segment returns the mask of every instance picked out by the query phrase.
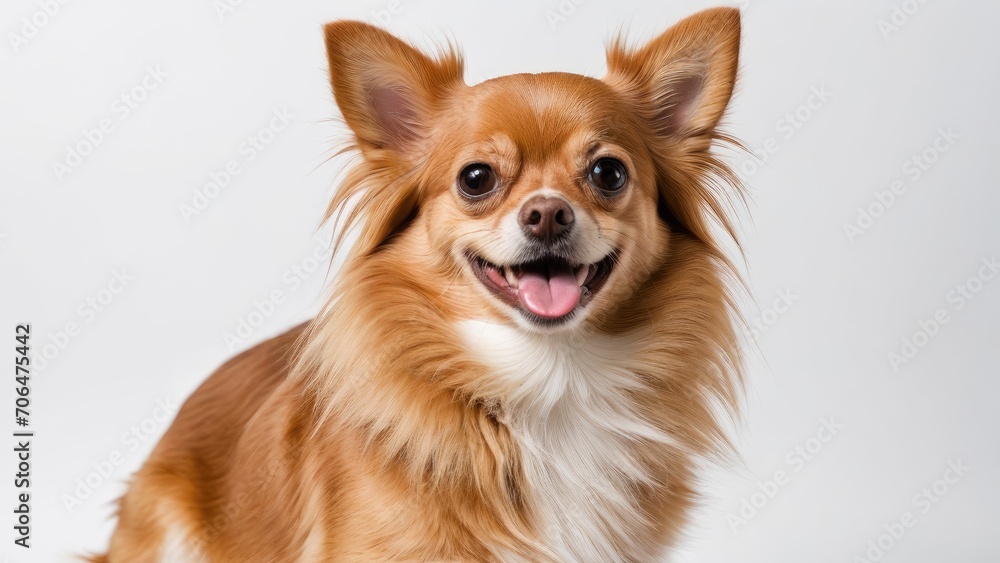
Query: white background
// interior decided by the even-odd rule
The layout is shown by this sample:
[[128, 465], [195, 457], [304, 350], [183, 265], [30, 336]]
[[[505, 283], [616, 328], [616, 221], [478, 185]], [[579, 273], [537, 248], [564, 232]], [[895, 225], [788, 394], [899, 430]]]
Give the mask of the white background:
[[[71, 1], [23, 43], [12, 39], [41, 8], [36, 0], [6, 1], [2, 9], [0, 72], [0, 333], [4, 362], [12, 362], [15, 323], [31, 322], [35, 349], [51, 356], [33, 379], [32, 549], [13, 546], [14, 452], [0, 453], [0, 555], [13, 562], [61, 560], [81, 551], [102, 549], [112, 528], [112, 503], [163, 431], [156, 401], [178, 403], [235, 350], [223, 338], [249, 317], [263, 323], [247, 337], [252, 344], [312, 315], [322, 301], [325, 267], [300, 277], [291, 268], [311, 266], [328, 248], [315, 229], [345, 161], [329, 159], [343, 135], [329, 91], [320, 25], [337, 18], [381, 19], [388, 28], [428, 48], [452, 38], [466, 51], [469, 82], [512, 72], [562, 70], [602, 76], [604, 43], [623, 24], [634, 39], [646, 39], [710, 2], [609, 0], [475, 3], [454, 1], [272, 2], [248, 0], [221, 16], [212, 2]], [[708, 476], [708, 498], [679, 562], [855, 562], [907, 511], [916, 521], [881, 559], [896, 562], [983, 562], [1000, 560], [995, 528], [1000, 521], [1000, 384], [997, 377], [1000, 281], [979, 277], [980, 263], [1000, 253], [1000, 187], [997, 173], [1000, 84], [1000, 3], [890, 0], [815, 3], [790, 0], [754, 0], [745, 4], [742, 79], [727, 126], [752, 149], [771, 148], [765, 164], [734, 152], [731, 162], [743, 170], [753, 198], [743, 228], [750, 284], [757, 302], [746, 311], [763, 326], [751, 355], [748, 421], [740, 436], [743, 465]], [[189, 222], [179, 210], [233, 159], [240, 173]], [[73, 171], [60, 176], [52, 169], [105, 118], [114, 126]], [[294, 117], [252, 161], [239, 151], [246, 138], [267, 128], [273, 111], [284, 109]], [[897, 371], [888, 360], [941, 308], [948, 318]], [[944, 475], [951, 461], [971, 469], [927, 510], [916, 496]], [[117, 100], [141, 84], [149, 66], [167, 74], [125, 117]], [[948, 128], [958, 136], [925, 171], [912, 163]], [[13, 432], [13, 380], [0, 384], [0, 430]], [[860, 237], [844, 233], [869, 206], [877, 216]], [[886, 208], [877, 201], [896, 179], [906, 189]], [[961, 284], [980, 290], [960, 307], [953, 291]], [[132, 278], [118, 294], [108, 291], [117, 272]], [[112, 459], [121, 461], [106, 479], [95, 473]], [[913, 13], [896, 15], [897, 30], [887, 29], [896, 4]], [[810, 461], [798, 463], [795, 447], [813, 448]], [[822, 431], [824, 419], [843, 427], [831, 438]], [[789, 475], [780, 487], [769, 486], [777, 470]], [[277, 290], [282, 302], [270, 309], [263, 303]], [[753, 497], [760, 483], [774, 495]], [[123, 438], [135, 426], [144, 440]], [[798, 129], [784, 116], [799, 111]], [[774, 303], [786, 291], [791, 307]], [[67, 498], [86, 495], [68, 511]], [[80, 489], [88, 475], [96, 490]]]

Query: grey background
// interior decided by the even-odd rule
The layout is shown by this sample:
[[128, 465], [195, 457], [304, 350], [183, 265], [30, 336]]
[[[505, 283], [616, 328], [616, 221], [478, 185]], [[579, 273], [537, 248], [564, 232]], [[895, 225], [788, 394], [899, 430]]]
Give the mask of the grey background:
[[[622, 23], [641, 41], [711, 2], [609, 0], [475, 3], [439, 0], [280, 3], [249, 0], [220, 15], [217, 2], [70, 2], [23, 43], [11, 39], [43, 8], [36, 0], [4, 2], [0, 60], [0, 337], [12, 362], [14, 324], [32, 322], [34, 350], [51, 352], [33, 379], [33, 535], [31, 552], [12, 545], [14, 454], [0, 454], [1, 555], [14, 562], [67, 560], [73, 552], [101, 549], [111, 530], [112, 503], [166, 427], [156, 402], [179, 403], [219, 364], [239, 350], [313, 315], [322, 301], [327, 243], [316, 226], [345, 161], [328, 159], [345, 132], [334, 116], [319, 25], [339, 17], [374, 20], [428, 48], [452, 38], [465, 49], [470, 82], [509, 72], [563, 70], [601, 76], [604, 43]], [[980, 263], [1000, 252], [996, 175], [1000, 46], [995, 30], [1000, 5], [991, 2], [891, 0], [813, 3], [788, 0], [742, 2], [745, 25], [742, 78], [727, 127], [754, 150], [769, 149], [766, 164], [730, 150], [731, 162], [743, 170], [753, 199], [742, 225], [753, 301], [746, 315], [767, 329], [751, 336], [747, 425], [739, 431], [742, 464], [706, 475], [707, 498], [677, 562], [856, 562], [907, 511], [916, 521], [880, 560], [897, 562], [1000, 561], [995, 529], [1000, 521], [997, 358], [1000, 281], [979, 278]], [[59, 177], [52, 168], [104, 118], [115, 127], [76, 169]], [[179, 209], [234, 159], [240, 173], [189, 222]], [[251, 162], [239, 148], [282, 108], [294, 117]], [[888, 358], [942, 309], [948, 318], [907, 363], [893, 368]], [[971, 468], [933, 504], [915, 498], [945, 475], [951, 461]], [[157, 66], [167, 75], [123, 118], [120, 102]], [[941, 128], [958, 135], [916, 179], [911, 159], [932, 147]], [[14, 431], [12, 380], [0, 390], [1, 429]], [[870, 205], [879, 216], [862, 235], [849, 238], [844, 229]], [[878, 214], [877, 195], [898, 180], [900, 195]], [[249, 317], [256, 326], [243, 345], [225, 341]], [[955, 288], [964, 284], [981, 289], [959, 309]], [[745, 500], [760, 505], [745, 524], [733, 524]], [[765, 484], [778, 470], [788, 475], [778, 487]], [[795, 447], [812, 449], [811, 460], [800, 462]], [[833, 437], [822, 430], [825, 420], [841, 427]], [[67, 498], [90, 492], [70, 509]], [[762, 502], [758, 482], [774, 495]], [[796, 129], [785, 115], [800, 112]], [[79, 489], [89, 477], [95, 490]]]

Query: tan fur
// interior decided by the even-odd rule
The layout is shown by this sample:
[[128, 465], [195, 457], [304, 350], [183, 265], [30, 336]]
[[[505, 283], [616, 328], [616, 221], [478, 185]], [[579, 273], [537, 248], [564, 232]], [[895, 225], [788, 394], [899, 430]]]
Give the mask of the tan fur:
[[[568, 74], [513, 75], [470, 87], [461, 82], [462, 60], [453, 53], [434, 60], [384, 32], [357, 22], [336, 22], [325, 28], [335, 96], [363, 158], [338, 192], [329, 213], [362, 229], [326, 307], [316, 319], [237, 356], [212, 375], [186, 403], [121, 502], [119, 524], [103, 562], [146, 562], [176, 556], [207, 561], [430, 561], [559, 560], [541, 529], [542, 498], [527, 480], [525, 452], [518, 439], [516, 389], [496, 377], [455, 330], [461, 320], [480, 319], [521, 330], [505, 308], [488, 297], [462, 256], [464, 250], [480, 251], [503, 217], [541, 186], [556, 191], [591, 218], [620, 251], [614, 273], [570, 330], [586, 347], [588, 338], [624, 338], [632, 342], [627, 363], [636, 384], [623, 391], [629, 411], [667, 439], [629, 439], [624, 442], [646, 478], [623, 484], [637, 517], [609, 523], [619, 560], [650, 558], [676, 542], [693, 501], [696, 463], [727, 448], [723, 422], [738, 404], [740, 355], [733, 327], [732, 270], [711, 230], [720, 223], [727, 230], [725, 183], [735, 178], [709, 151], [714, 141], [726, 139], [715, 129], [733, 92], [739, 47], [739, 19], [736, 10], [716, 9], [690, 17], [637, 51], [616, 43], [608, 49], [609, 75], [604, 81]], [[612, 202], [583, 187], [581, 173], [591, 149], [620, 158], [632, 173], [628, 192]], [[500, 195], [472, 205], [455, 195], [455, 176], [466, 162], [489, 161], [504, 179]], [[386, 89], [407, 104], [388, 118], [371, 107]], [[164, 541], [182, 536], [183, 555], [164, 555]]]

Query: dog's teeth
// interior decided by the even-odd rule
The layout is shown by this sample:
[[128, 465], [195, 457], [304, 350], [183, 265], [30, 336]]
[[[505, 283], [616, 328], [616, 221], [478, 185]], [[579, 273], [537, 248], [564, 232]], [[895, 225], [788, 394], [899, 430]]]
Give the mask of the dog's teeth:
[[505, 274], [508, 285], [513, 288], [518, 288], [517, 278], [514, 273], [512, 268], [505, 268]]
[[575, 272], [575, 276], [579, 286], [583, 286], [585, 283], [588, 276], [589, 271], [589, 267], [586, 265], [580, 265]]

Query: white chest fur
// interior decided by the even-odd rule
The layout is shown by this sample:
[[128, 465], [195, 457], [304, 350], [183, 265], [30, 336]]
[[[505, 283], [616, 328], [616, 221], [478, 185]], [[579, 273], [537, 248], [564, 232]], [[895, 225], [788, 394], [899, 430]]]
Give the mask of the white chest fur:
[[578, 333], [538, 334], [480, 321], [464, 321], [457, 327], [472, 355], [492, 370], [497, 393], [508, 398], [509, 423], [521, 447], [525, 474], [532, 490], [529, 495], [543, 519], [542, 539], [565, 561], [608, 561], [652, 558], [654, 547], [642, 541], [646, 524], [632, 494], [634, 485], [648, 481], [649, 476], [633, 454], [636, 444], [644, 440], [673, 442], [670, 438], [645, 422], [637, 413], [629, 394], [643, 385], [628, 365], [635, 360], [635, 338], [613, 338]]

